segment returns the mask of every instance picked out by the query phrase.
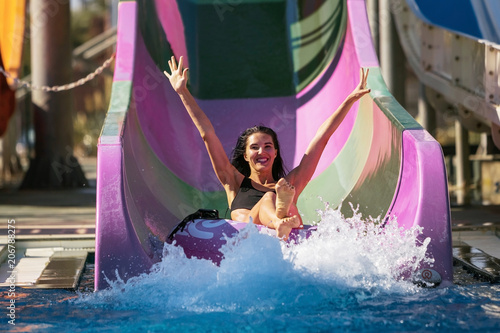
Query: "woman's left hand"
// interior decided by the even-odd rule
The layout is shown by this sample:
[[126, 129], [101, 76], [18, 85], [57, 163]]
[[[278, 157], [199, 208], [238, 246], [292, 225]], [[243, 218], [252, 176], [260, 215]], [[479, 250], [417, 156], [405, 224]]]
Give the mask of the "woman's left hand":
[[366, 94], [370, 92], [372, 90], [366, 88], [368, 73], [369, 75], [369, 69], [366, 69], [366, 73], [364, 68], [360, 68], [360, 81], [356, 88], [351, 92], [350, 97], [354, 98], [356, 100], [360, 99], [362, 97]]

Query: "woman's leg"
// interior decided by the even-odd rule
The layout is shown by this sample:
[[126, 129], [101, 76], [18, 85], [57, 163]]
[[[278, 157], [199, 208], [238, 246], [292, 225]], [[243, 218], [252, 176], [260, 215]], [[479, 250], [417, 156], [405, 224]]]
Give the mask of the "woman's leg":
[[253, 223], [263, 225], [270, 228], [276, 229], [278, 237], [286, 240], [292, 229], [300, 226], [300, 220], [297, 215], [283, 217], [281, 218], [277, 216], [277, 209], [276, 204], [278, 196], [272, 192], [267, 192], [255, 206], [251, 209], [249, 216], [253, 218]]
[[289, 211], [293, 201], [295, 194], [295, 190], [294, 186], [289, 183], [282, 177], [276, 184], [275, 188], [276, 194], [277, 192], [275, 203], [276, 201], [276, 207], [275, 211], [278, 218], [284, 218], [290, 216]]
[[253, 223], [257, 224], [261, 224], [265, 226], [272, 222], [277, 222], [279, 219], [276, 214], [276, 194], [272, 192], [267, 192], [251, 210], [249, 216], [251, 216], [253, 220]]

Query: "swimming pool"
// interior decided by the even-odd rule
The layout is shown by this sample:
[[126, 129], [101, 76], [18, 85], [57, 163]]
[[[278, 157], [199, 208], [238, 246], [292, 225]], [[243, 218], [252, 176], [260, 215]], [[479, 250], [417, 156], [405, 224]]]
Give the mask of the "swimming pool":
[[[112, 283], [112, 288], [94, 293], [85, 291], [78, 293], [61, 290], [40, 290], [18, 289], [15, 326], [8, 325], [6, 315], [2, 327], [13, 331], [56, 332], [68, 331], [75, 332], [267, 332], [408, 331], [470, 331], [493, 332], [500, 330], [500, 286], [474, 280], [469, 274], [456, 267], [455, 285], [433, 288], [421, 288], [408, 281], [398, 279], [403, 270], [411, 269], [416, 262], [425, 260], [425, 245], [413, 246], [420, 230], [404, 234], [389, 225], [384, 228], [370, 227], [355, 219], [342, 220], [332, 210], [321, 225], [312, 240], [289, 246], [250, 227], [224, 248], [225, 258], [219, 267], [205, 260], [187, 259], [179, 248], [167, 245], [164, 252], [169, 254], [148, 274], [130, 279], [126, 282], [118, 280]], [[91, 286], [93, 265], [88, 265], [84, 286]], [[2, 309], [6, 308], [8, 301], [2, 291]]]

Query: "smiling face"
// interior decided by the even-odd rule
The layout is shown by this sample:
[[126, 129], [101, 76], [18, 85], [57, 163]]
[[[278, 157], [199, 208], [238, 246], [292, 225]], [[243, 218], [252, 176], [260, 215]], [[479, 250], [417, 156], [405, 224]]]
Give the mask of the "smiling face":
[[260, 132], [252, 134], [248, 137], [246, 146], [246, 150], [244, 156], [245, 160], [249, 163], [251, 169], [259, 172], [263, 172], [267, 170], [272, 173], [272, 167], [275, 159], [277, 155], [277, 150], [274, 145], [272, 137], [270, 135]]

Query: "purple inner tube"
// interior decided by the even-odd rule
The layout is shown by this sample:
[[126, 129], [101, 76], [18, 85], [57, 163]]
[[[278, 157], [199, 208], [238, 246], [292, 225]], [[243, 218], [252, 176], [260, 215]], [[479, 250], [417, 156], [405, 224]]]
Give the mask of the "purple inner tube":
[[[175, 242], [175, 245], [182, 247], [185, 253], [188, 258], [197, 257], [195, 258], [210, 260], [219, 265], [223, 258], [223, 254], [220, 251], [221, 247], [227, 243], [227, 239], [234, 237], [249, 224], [225, 219], [196, 219], [187, 223], [183, 229], [179, 229], [171, 238], [171, 242]], [[292, 243], [296, 243], [305, 238], [308, 238], [316, 228], [315, 226], [304, 225], [304, 229], [293, 229], [290, 234], [287, 242]], [[254, 225], [260, 230], [267, 229], [266, 231], [273, 236], [277, 235], [275, 230], [267, 228], [261, 225]]]

